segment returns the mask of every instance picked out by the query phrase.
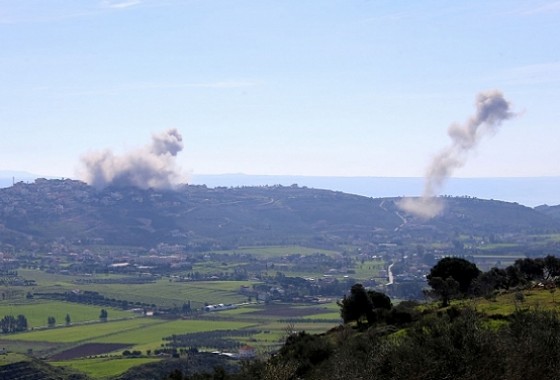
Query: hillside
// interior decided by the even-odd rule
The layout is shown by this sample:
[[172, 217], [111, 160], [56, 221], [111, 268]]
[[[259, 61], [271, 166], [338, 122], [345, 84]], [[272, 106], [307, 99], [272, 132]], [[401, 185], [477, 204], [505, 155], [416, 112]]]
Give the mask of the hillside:
[[544, 214], [554, 218], [558, 220], [560, 220], [560, 205], [553, 206], [543, 205], [535, 208], [538, 211]]
[[18, 354], [2, 353], [0, 356], [0, 379], [11, 380], [87, 380], [91, 378], [82, 373], [52, 366], [36, 359]]
[[108, 188], [98, 191], [82, 182], [70, 180], [46, 180], [42, 179], [30, 184], [18, 183], [9, 188], [0, 189], [0, 238], [2, 243], [17, 246], [39, 244], [58, 240], [80, 244], [128, 245], [150, 247], [162, 242], [183, 245], [192, 251], [252, 245], [283, 244], [298, 244], [322, 247], [334, 247], [341, 244], [379, 243], [417, 239], [446, 239], [457, 234], [478, 235], [556, 232], [560, 230], [560, 221], [533, 209], [513, 203], [466, 198], [445, 198], [445, 210], [440, 216], [428, 221], [414, 218], [401, 212], [396, 205], [398, 198], [370, 198], [331, 191], [292, 186], [221, 188], [208, 188], [204, 186], [185, 186], [175, 191], [142, 190], [135, 188]]
[[[277, 353], [271, 357], [244, 363], [239, 366], [227, 358], [207, 353], [190, 353], [180, 359], [167, 358], [154, 363], [137, 366], [118, 376], [119, 380], [178, 379], [182, 380], [209, 379], [253, 380], [260, 379], [384, 379], [388, 380], [407, 379], [519, 380], [524, 379], [560, 379], [560, 321], [554, 294], [547, 289], [529, 288], [501, 293], [493, 299], [456, 300], [450, 308], [440, 308], [436, 303], [421, 305], [405, 302], [396, 306], [375, 324], [365, 329], [357, 329], [353, 323], [338, 326], [321, 334], [311, 334], [301, 331], [291, 334]], [[0, 355], [0, 379], [90, 379], [81, 373], [51, 366], [47, 363], [15, 354]]]

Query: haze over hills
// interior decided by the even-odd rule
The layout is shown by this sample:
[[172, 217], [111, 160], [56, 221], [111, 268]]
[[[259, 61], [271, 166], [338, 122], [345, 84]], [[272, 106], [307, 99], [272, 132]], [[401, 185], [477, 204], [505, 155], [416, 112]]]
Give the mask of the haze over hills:
[[447, 241], [458, 235], [477, 236], [499, 234], [527, 235], [533, 233], [554, 233], [560, 231], [560, 221], [552, 216], [518, 204], [465, 197], [444, 197], [445, 208], [442, 214], [430, 220], [422, 220], [404, 212], [396, 206], [400, 198], [375, 198], [296, 186], [225, 187], [209, 188], [205, 186], [188, 185], [175, 190], [145, 190], [132, 187], [110, 187], [100, 190], [79, 181], [38, 179], [33, 183], [18, 183], [14, 186], [0, 190], [0, 239], [4, 244], [23, 245], [43, 244], [61, 239], [81, 244], [130, 245], [148, 247], [161, 243], [180, 244], [190, 250], [222, 249], [243, 246], [277, 244], [286, 245], [297, 244], [321, 247], [335, 247], [347, 244], [383, 244], [389, 242]]
[[[330, 190], [376, 198], [382, 197], [419, 196], [422, 192], [424, 179], [419, 177], [356, 177], [322, 176], [270, 175], [250, 175], [238, 173], [236, 174], [195, 174], [191, 175], [188, 182], [194, 185], [205, 185], [209, 187], [271, 186], [276, 185], [288, 186], [295, 184], [312, 188]], [[443, 188], [441, 193], [452, 196], [470, 196], [485, 199], [492, 199], [510, 202], [515, 202], [530, 207], [534, 207], [542, 205], [560, 205], [560, 177], [505, 177], [503, 178], [450, 178]], [[37, 178], [54, 178], [21, 171], [0, 171], [0, 188], [9, 187], [15, 182], [31, 182]]]
[[[205, 185], [211, 187], [224, 186], [228, 187], [249, 186], [279, 185], [288, 186], [296, 184], [313, 188], [331, 190], [377, 198], [381, 197], [418, 196], [422, 193], [424, 179], [419, 177], [358, 177], [294, 176], [256, 175], [237, 174], [207, 175], [191, 175], [190, 184]], [[560, 177], [506, 177], [502, 178], [450, 178], [442, 189], [442, 194], [453, 196], [470, 196], [485, 199], [492, 199], [510, 202], [515, 202], [529, 207], [533, 207], [545, 204], [550, 205], [560, 204]]]

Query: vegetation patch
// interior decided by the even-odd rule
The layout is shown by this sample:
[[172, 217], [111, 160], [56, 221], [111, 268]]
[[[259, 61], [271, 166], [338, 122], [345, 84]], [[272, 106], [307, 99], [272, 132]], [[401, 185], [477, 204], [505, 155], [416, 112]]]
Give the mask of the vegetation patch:
[[329, 313], [332, 311], [322, 307], [297, 307], [289, 305], [281, 304], [274, 304], [272, 305], [268, 305], [260, 310], [253, 311], [245, 314], [248, 315], [262, 316], [269, 317], [288, 318], [307, 317], [313, 315]]
[[[24, 333], [9, 335], [5, 336], [5, 340], [32, 341], [42, 341], [58, 343], [78, 343], [84, 341], [89, 341], [96, 338], [109, 336], [122, 333], [131, 330], [137, 330], [149, 326], [157, 321], [143, 318], [127, 320], [122, 321], [103, 323], [99, 323], [84, 325], [78, 325], [69, 327], [31, 331]], [[159, 322], [162, 323], [161, 319]]]
[[56, 354], [50, 357], [50, 360], [59, 361], [64, 360], [68, 360], [85, 357], [92, 356], [100, 355], [108, 353], [130, 347], [130, 344], [108, 343], [86, 343], [62, 352]]
[[[54, 317], [57, 326], [64, 326], [66, 323], [66, 315], [70, 316], [71, 323], [72, 325], [99, 320], [100, 307], [67, 302], [38, 299], [33, 299], [26, 302], [10, 303], [0, 303], [0, 316], [8, 315], [16, 313], [23, 315], [27, 318], [29, 328], [35, 328], [46, 327], [48, 324], [48, 317]], [[106, 308], [110, 317], [114, 319], [129, 318], [135, 315], [129, 311], [125, 311], [113, 308]]]
[[117, 359], [113, 358], [92, 358], [90, 359], [83, 359], [67, 361], [50, 362], [52, 365], [60, 367], [69, 367], [84, 373], [96, 379], [115, 378], [133, 367], [160, 361], [162, 359], [154, 358], [121, 358]]

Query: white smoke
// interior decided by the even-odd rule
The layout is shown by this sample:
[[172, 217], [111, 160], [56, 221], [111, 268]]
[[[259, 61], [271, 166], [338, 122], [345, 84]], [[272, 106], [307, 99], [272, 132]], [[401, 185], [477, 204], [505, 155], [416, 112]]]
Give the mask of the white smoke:
[[452, 124], [448, 130], [448, 134], [451, 139], [451, 144], [436, 156], [431, 163], [426, 172], [424, 190], [421, 198], [404, 198], [399, 205], [401, 209], [424, 218], [431, 218], [439, 214], [442, 210], [443, 206], [439, 200], [434, 197], [438, 194], [447, 178], [451, 176], [456, 169], [461, 167], [465, 164], [469, 152], [476, 147], [481, 138], [489, 134], [495, 133], [502, 122], [516, 115], [510, 111], [510, 103], [504, 99], [502, 93], [496, 90], [479, 93], [475, 101], [476, 113], [464, 125]]
[[151, 144], [122, 155], [116, 155], [110, 150], [90, 153], [82, 157], [83, 171], [82, 177], [85, 182], [99, 189], [112, 185], [117, 186], [132, 186], [144, 189], [150, 188], [163, 189], [175, 188], [178, 184], [186, 182], [186, 177], [180, 171], [175, 162], [177, 154], [183, 149], [182, 136], [176, 129], [171, 129], [161, 133], [153, 135]]

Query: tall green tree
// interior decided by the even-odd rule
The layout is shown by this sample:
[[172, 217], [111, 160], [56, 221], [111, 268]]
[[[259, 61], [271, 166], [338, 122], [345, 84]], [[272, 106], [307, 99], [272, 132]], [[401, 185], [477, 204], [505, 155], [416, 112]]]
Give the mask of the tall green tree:
[[341, 308], [340, 312], [344, 323], [348, 323], [355, 320], [360, 328], [364, 323], [364, 317], [368, 322], [373, 321], [373, 305], [365, 289], [362, 284], [356, 284], [351, 287], [349, 295], [345, 295], [342, 300], [338, 304]]
[[389, 310], [393, 307], [390, 298], [383, 293], [371, 290], [367, 291], [362, 284], [357, 283], [352, 286], [349, 295], [345, 295], [342, 300], [338, 302], [342, 319], [346, 323], [356, 321], [359, 328], [366, 326], [370, 326], [376, 323], [378, 319], [378, 312], [381, 310]]
[[554, 256], [550, 255], [548, 255], [543, 259], [544, 265], [545, 279], [547, 280], [551, 280], [560, 277], [560, 259]]
[[0, 329], [1, 329], [3, 333], [11, 333], [15, 331], [16, 325], [16, 320], [13, 315], [7, 315], [3, 317], [3, 318], [0, 322]]
[[427, 275], [428, 284], [433, 287], [432, 284], [434, 278], [440, 278], [445, 281], [447, 278], [451, 278], [458, 283], [458, 289], [460, 293], [465, 294], [468, 292], [474, 279], [475, 279], [479, 276], [481, 272], [474, 263], [472, 263], [462, 258], [454, 257], [446, 257], [438, 261], [438, 262], [435, 266], [431, 268], [429, 275]]
[[16, 321], [16, 331], [20, 332], [25, 331], [27, 331], [28, 327], [28, 322], [26, 318], [23, 314], [21, 314], [17, 316]]
[[108, 317], [108, 313], [105, 309], [101, 309], [99, 317], [101, 322], [107, 322]]
[[524, 276], [527, 281], [542, 280], [545, 276], [545, 261], [541, 258], [531, 259], [533, 258], [522, 258], [524, 259], [519, 259], [514, 262], [513, 266], [517, 268]]
[[450, 305], [450, 300], [459, 294], [459, 284], [456, 280], [451, 277], [444, 279], [440, 277], [432, 277], [430, 280], [430, 285], [432, 288], [432, 294], [439, 298], [442, 303], [441, 307], [446, 307]]

